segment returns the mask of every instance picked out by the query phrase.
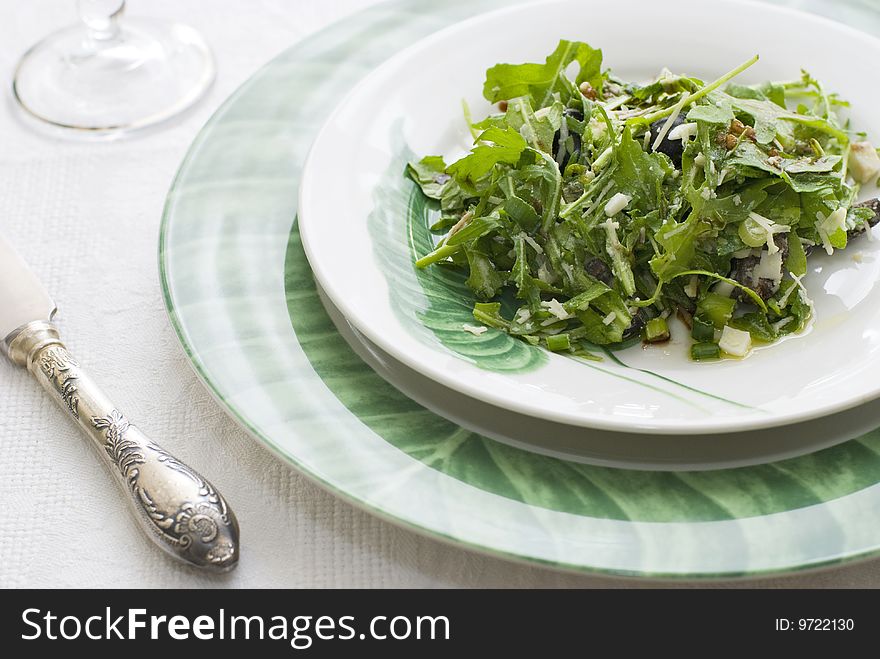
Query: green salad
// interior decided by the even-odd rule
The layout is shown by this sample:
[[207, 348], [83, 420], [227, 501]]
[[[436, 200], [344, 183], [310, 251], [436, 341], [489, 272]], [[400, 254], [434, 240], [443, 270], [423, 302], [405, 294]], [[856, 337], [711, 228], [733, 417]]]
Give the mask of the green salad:
[[581, 42], [562, 41], [544, 63], [499, 64], [487, 70], [483, 95], [500, 110], [475, 124], [469, 121], [475, 142], [469, 154], [450, 164], [437, 154], [409, 164], [408, 172], [427, 196], [438, 201], [437, 248], [417, 260], [416, 266], [462, 268], [476, 300], [473, 311], [478, 327], [464, 326], [470, 332], [490, 326], [550, 350], [590, 357], [599, 346], [614, 349], [636, 341], [659, 342], [669, 339], [671, 315], [683, 319], [692, 335], [691, 357], [698, 360], [745, 356], [755, 342], [768, 343], [803, 329], [813, 314], [805, 278], [810, 252], [840, 250], [880, 220], [880, 201], [855, 203], [860, 184], [873, 183], [880, 174], [878, 152], [839, 115], [848, 104], [807, 73], [789, 82], [742, 85], [732, 79], [757, 61], [756, 56], [711, 83], [665, 70], [649, 85], [623, 81], [603, 67], [601, 51]]

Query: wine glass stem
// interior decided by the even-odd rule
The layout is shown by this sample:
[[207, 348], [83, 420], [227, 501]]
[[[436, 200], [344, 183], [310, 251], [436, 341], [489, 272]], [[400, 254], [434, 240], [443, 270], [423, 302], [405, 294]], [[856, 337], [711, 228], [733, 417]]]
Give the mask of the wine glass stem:
[[86, 27], [91, 38], [96, 42], [104, 42], [116, 39], [120, 33], [119, 21], [125, 6], [125, 0], [77, 0], [77, 10], [80, 19]]

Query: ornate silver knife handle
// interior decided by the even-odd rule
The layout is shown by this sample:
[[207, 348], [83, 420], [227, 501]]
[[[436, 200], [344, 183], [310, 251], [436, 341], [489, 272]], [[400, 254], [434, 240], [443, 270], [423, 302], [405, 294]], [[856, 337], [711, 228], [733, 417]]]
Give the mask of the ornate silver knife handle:
[[171, 555], [192, 565], [217, 571], [226, 571], [235, 567], [239, 558], [239, 527], [235, 516], [220, 493], [201, 475], [175, 458], [133, 426], [85, 374], [60, 340], [57, 330], [52, 323], [36, 321], [19, 328], [3, 341], [2, 347], [14, 363], [27, 368], [36, 379], [75, 420], [91, 439], [118, 482], [126, 493], [141, 527], [154, 542]]

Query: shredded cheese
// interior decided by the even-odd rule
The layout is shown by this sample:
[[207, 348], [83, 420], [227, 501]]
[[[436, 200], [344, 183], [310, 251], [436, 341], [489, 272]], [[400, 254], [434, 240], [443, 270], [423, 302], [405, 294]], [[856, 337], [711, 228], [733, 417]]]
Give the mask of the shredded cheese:
[[668, 135], [668, 139], [673, 140], [681, 140], [683, 144], [687, 142], [689, 138], [697, 134], [698, 125], [695, 123], [683, 123], [669, 131]]
[[540, 305], [552, 314], [559, 320], [567, 320], [573, 317], [572, 315], [567, 312], [562, 304], [555, 298], [548, 301], [542, 301]]
[[656, 151], [659, 146], [669, 132], [676, 119], [677, 119], [681, 111], [690, 95], [690, 92], [685, 92], [679, 102], [675, 105], [671, 114], [661, 128], [652, 146], [652, 150]]
[[782, 252], [778, 250], [772, 254], [767, 251], [762, 251], [761, 260], [754, 270], [754, 276], [757, 278], [770, 280], [777, 284], [781, 282], [782, 278], [782, 264], [783, 266]]
[[604, 207], [604, 211], [607, 217], [612, 217], [626, 208], [631, 200], [631, 197], [622, 193], [617, 193], [611, 197]]
[[806, 296], [806, 290], [801, 281], [806, 274], [797, 276], [790, 272], [789, 274], [796, 285], [792, 287], [778, 300], [779, 307], [781, 308], [786, 306], [790, 297], [791, 293], [797, 290], [803, 302], [811, 308], [813, 307], [813, 302]]
[[846, 231], [846, 220], [847, 212], [845, 208], [838, 208], [831, 213], [827, 217], [823, 217], [821, 213], [817, 211], [817, 230], [822, 240], [823, 246], [828, 255], [833, 254], [834, 248], [830, 241], [830, 236], [840, 230]]
[[768, 252], [773, 255], [780, 250], [775, 243], [774, 236], [778, 233], [785, 233], [791, 230], [789, 226], [777, 224], [768, 218], [764, 217], [753, 211], [749, 213], [749, 217], [766, 232], [766, 241]]
[[475, 336], [479, 336], [489, 330], [486, 326], [476, 326], [468, 324], [463, 324], [463, 330], [472, 334]]

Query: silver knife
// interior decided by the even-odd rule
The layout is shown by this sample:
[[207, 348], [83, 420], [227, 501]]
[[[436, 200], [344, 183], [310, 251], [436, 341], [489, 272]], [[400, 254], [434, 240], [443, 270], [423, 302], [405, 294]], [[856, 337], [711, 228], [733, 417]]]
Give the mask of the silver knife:
[[55, 304], [37, 278], [6, 240], [0, 235], [0, 350], [16, 365], [25, 367], [87, 434], [126, 495], [142, 528], [153, 541], [172, 556], [189, 564], [215, 571], [227, 571], [235, 567], [239, 558], [239, 527], [235, 516], [224, 498], [205, 478], [160, 447], [129, 422], [84, 372], [60, 340], [58, 330], [51, 322], [56, 310]]

